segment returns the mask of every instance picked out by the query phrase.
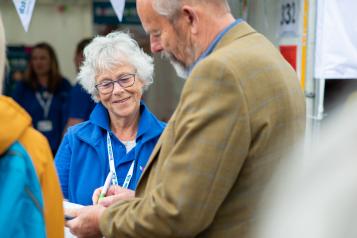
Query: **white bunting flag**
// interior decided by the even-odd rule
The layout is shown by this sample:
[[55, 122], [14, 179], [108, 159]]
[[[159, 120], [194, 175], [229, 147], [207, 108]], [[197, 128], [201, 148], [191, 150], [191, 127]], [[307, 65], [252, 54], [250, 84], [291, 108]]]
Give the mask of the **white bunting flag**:
[[20, 18], [22, 24], [24, 28], [25, 32], [27, 32], [30, 24], [34, 7], [36, 0], [13, 0], [16, 10]]
[[125, 0], [110, 0], [111, 3], [118, 18], [121, 23], [123, 16], [123, 15], [125, 4]]

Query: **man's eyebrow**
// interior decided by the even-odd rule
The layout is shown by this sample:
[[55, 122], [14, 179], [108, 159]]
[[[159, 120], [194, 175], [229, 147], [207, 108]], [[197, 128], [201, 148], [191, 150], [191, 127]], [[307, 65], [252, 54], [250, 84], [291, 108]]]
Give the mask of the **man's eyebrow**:
[[149, 34], [149, 30], [144, 26], [142, 24], [142, 27], [145, 33], [148, 34]]
[[143, 27], [144, 30], [147, 36], [148, 35], [155, 34], [156, 33], [161, 31], [158, 29], [150, 29]]
[[161, 33], [161, 31], [159, 30], [153, 30], [151, 33], [151, 34], [156, 35]]

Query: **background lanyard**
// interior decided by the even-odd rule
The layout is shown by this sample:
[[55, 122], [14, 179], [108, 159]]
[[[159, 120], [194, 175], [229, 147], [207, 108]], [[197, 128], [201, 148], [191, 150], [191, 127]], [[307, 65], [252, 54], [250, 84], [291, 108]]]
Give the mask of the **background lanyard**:
[[40, 105], [43, 110], [44, 114], [44, 119], [47, 119], [49, 114], [50, 109], [53, 97], [54, 96], [50, 93], [45, 92], [48, 96], [46, 101], [44, 100], [39, 92], [36, 92], [36, 98]]
[[[112, 184], [114, 185], [118, 185], [118, 182], [116, 173], [115, 168], [114, 159], [111, 141], [109, 132], [107, 130], [107, 143], [108, 159], [110, 168], [110, 172], [111, 170], [113, 174], [112, 180]], [[122, 186], [124, 188], [128, 188], [129, 185], [132, 177], [133, 177], [133, 173], [134, 169], [135, 159], [131, 164], [131, 165], [127, 174], [125, 178], [124, 182]]]

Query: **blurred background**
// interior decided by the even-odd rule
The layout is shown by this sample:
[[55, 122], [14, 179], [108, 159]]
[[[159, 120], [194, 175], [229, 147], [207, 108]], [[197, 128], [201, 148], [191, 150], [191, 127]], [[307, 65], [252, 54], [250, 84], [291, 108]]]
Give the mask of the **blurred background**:
[[[322, 0], [318, 1], [298, 0], [229, 0], [232, 12], [237, 17], [243, 18], [257, 30], [269, 38], [296, 70], [301, 82], [302, 89], [305, 90], [308, 116], [308, 130], [307, 143], [313, 143], [318, 135], [323, 121], [331, 111], [339, 108], [357, 88], [357, 66], [357, 27], [355, 21], [350, 19], [356, 6], [356, 0]], [[29, 31], [25, 33], [12, 0], [0, 0], [0, 8], [5, 26], [8, 48], [7, 52], [9, 67], [7, 78], [6, 94], [11, 94], [12, 82], [22, 78], [27, 65], [28, 55], [33, 45], [42, 41], [50, 43], [54, 48], [58, 56], [62, 74], [74, 84], [76, 76], [76, 72], [73, 60], [76, 45], [81, 39], [101, 34], [106, 34], [116, 29], [129, 30], [135, 37], [144, 49], [149, 53], [149, 40], [143, 31], [135, 9], [136, 5], [135, 0], [126, 0], [123, 19], [120, 23], [109, 0], [36, 0]], [[155, 55], [155, 82], [145, 94], [145, 100], [155, 114], [162, 120], [168, 120], [176, 106], [185, 80], [178, 79], [171, 65]]]
[[[357, 231], [353, 223], [357, 214], [353, 205], [356, 200], [357, 183], [356, 162], [357, 115], [356, 110], [357, 90], [357, 22], [354, 17], [357, 9], [357, 0], [228, 0], [235, 17], [242, 18], [267, 37], [273, 43], [295, 70], [306, 97], [307, 123], [306, 137], [301, 150], [296, 152], [277, 173], [262, 210], [263, 218], [257, 238], [298, 237], [326, 238], [331, 237], [356, 237]], [[12, 0], [0, 0], [0, 8], [6, 31], [8, 65], [4, 89], [6, 94], [11, 96], [15, 84], [24, 78], [31, 50], [35, 44], [45, 41], [53, 46], [57, 54], [62, 75], [70, 81], [73, 86], [76, 82], [76, 70], [74, 59], [77, 43], [85, 38], [106, 34], [114, 30], [123, 30], [131, 32], [144, 50], [149, 53], [149, 39], [143, 30], [136, 12], [135, 0], [126, 0], [123, 18], [120, 23], [109, 0], [36, 0], [28, 32], [25, 32]], [[177, 105], [185, 79], [178, 79], [174, 70], [168, 62], [155, 55], [155, 72], [154, 83], [144, 95], [144, 99], [152, 111], [161, 120], [168, 121]]]

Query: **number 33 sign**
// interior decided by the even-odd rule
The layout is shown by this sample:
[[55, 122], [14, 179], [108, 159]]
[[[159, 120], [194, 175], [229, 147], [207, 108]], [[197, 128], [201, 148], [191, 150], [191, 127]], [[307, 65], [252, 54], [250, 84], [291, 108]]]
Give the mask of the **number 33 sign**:
[[299, 34], [299, 26], [300, 4], [300, 0], [281, 0], [280, 7], [280, 17], [279, 21], [280, 25], [280, 37], [287, 36], [287, 35], [292, 36], [298, 36]]

